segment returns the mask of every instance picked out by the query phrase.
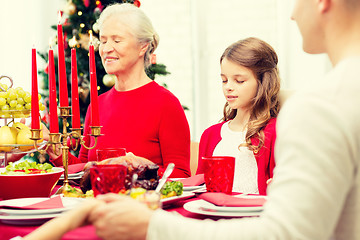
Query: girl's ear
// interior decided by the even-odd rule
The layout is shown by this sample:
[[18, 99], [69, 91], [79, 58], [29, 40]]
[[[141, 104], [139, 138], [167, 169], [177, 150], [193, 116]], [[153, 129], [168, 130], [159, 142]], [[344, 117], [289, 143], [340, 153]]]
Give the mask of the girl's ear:
[[321, 13], [324, 13], [328, 11], [329, 10], [332, 3], [332, 0], [317, 0], [318, 2], [318, 8]]

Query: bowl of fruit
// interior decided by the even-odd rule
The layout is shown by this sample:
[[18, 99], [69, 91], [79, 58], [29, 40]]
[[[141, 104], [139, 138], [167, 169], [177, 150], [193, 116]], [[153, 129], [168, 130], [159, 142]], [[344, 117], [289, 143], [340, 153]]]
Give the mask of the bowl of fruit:
[[[0, 118], [26, 118], [30, 116], [31, 108], [31, 96], [30, 92], [26, 91], [21, 87], [13, 88], [13, 81], [10, 77], [4, 76], [0, 76], [0, 80], [5, 78], [10, 81], [10, 85], [5, 84], [0, 82]], [[45, 106], [40, 102], [39, 102], [39, 110], [45, 110]], [[41, 100], [41, 96], [39, 93], [39, 101]]]
[[[7, 125], [0, 127], [0, 152], [19, 153], [25, 153], [30, 152], [35, 150], [34, 140], [30, 139], [32, 137], [30, 128], [24, 124], [20, 122], [16, 122], [12, 121]], [[43, 141], [43, 134], [41, 130], [40, 135], [41, 139], [37, 141], [37, 148], [40, 148], [46, 144], [46, 141]]]
[[28, 198], [29, 197], [49, 197], [52, 190], [58, 181], [64, 170], [63, 168], [55, 167], [48, 163], [40, 164], [35, 162], [23, 161], [16, 163], [9, 163], [9, 165], [4, 168], [0, 168], [0, 199]]

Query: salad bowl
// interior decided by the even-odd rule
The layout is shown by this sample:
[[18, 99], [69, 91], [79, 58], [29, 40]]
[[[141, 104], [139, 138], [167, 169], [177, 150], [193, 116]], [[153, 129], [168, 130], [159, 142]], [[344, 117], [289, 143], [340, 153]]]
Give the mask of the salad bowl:
[[4, 200], [9, 199], [19, 198], [40, 197], [49, 197], [50, 193], [64, 171], [64, 169], [59, 167], [52, 167], [51, 172], [43, 173], [37, 173], [18, 175], [2, 175], [7, 170], [4, 168], [0, 168], [0, 199]]

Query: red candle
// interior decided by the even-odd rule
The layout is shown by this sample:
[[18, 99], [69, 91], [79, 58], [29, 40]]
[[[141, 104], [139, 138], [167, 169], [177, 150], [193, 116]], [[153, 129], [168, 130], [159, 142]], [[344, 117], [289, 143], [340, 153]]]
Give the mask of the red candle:
[[58, 66], [59, 86], [59, 91], [60, 107], [66, 107], [69, 105], [68, 100], [67, 80], [66, 73], [65, 62], [64, 43], [62, 25], [60, 24], [61, 18], [61, 14], [59, 11], [59, 22], [57, 26], [58, 42]]
[[54, 54], [52, 49], [50, 45], [49, 54], [48, 72], [49, 92], [49, 101], [50, 121], [50, 133], [58, 133], [59, 131], [58, 117], [57, 112], [56, 91], [55, 67], [54, 62]]
[[78, 84], [77, 70], [76, 53], [76, 49], [72, 47], [71, 52], [71, 74], [72, 80], [71, 91], [72, 115], [72, 128], [80, 128], [80, 116], [79, 103]]
[[99, 108], [98, 101], [97, 86], [96, 69], [95, 60], [94, 47], [92, 43], [92, 35], [90, 32], [90, 38], [89, 55], [89, 59], [90, 79], [90, 89], [91, 109], [91, 126], [100, 126], [99, 119]]
[[37, 77], [37, 73], [36, 54], [36, 50], [34, 47], [32, 50], [32, 85], [31, 104], [31, 128], [34, 129], [40, 129], [40, 125], [39, 106], [38, 88]]

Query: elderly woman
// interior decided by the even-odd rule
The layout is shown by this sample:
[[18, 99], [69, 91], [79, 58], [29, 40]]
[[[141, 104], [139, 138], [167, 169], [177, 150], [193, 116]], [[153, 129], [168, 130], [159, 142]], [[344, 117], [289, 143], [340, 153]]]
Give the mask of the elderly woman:
[[[150, 20], [142, 10], [131, 4], [114, 4], [105, 9], [98, 20], [100, 28], [100, 44], [99, 51], [104, 68], [108, 74], [114, 74], [117, 79], [113, 88], [107, 92], [99, 96], [100, 119], [101, 131], [104, 136], [99, 137], [96, 147], [90, 150], [82, 147], [78, 158], [69, 156], [69, 164], [96, 160], [96, 149], [121, 147], [134, 154], [145, 158], [159, 165], [161, 172], [171, 161], [176, 165], [172, 177], [190, 177], [189, 161], [190, 157], [190, 133], [188, 123], [179, 100], [169, 91], [150, 79], [146, 74], [145, 70], [149, 65], [149, 57], [156, 49], [160, 38], [155, 31]], [[88, 111], [85, 120], [84, 129], [86, 147], [94, 145], [94, 139], [89, 136], [90, 115]], [[56, 165], [62, 165], [61, 157], [55, 156], [52, 162]]]

